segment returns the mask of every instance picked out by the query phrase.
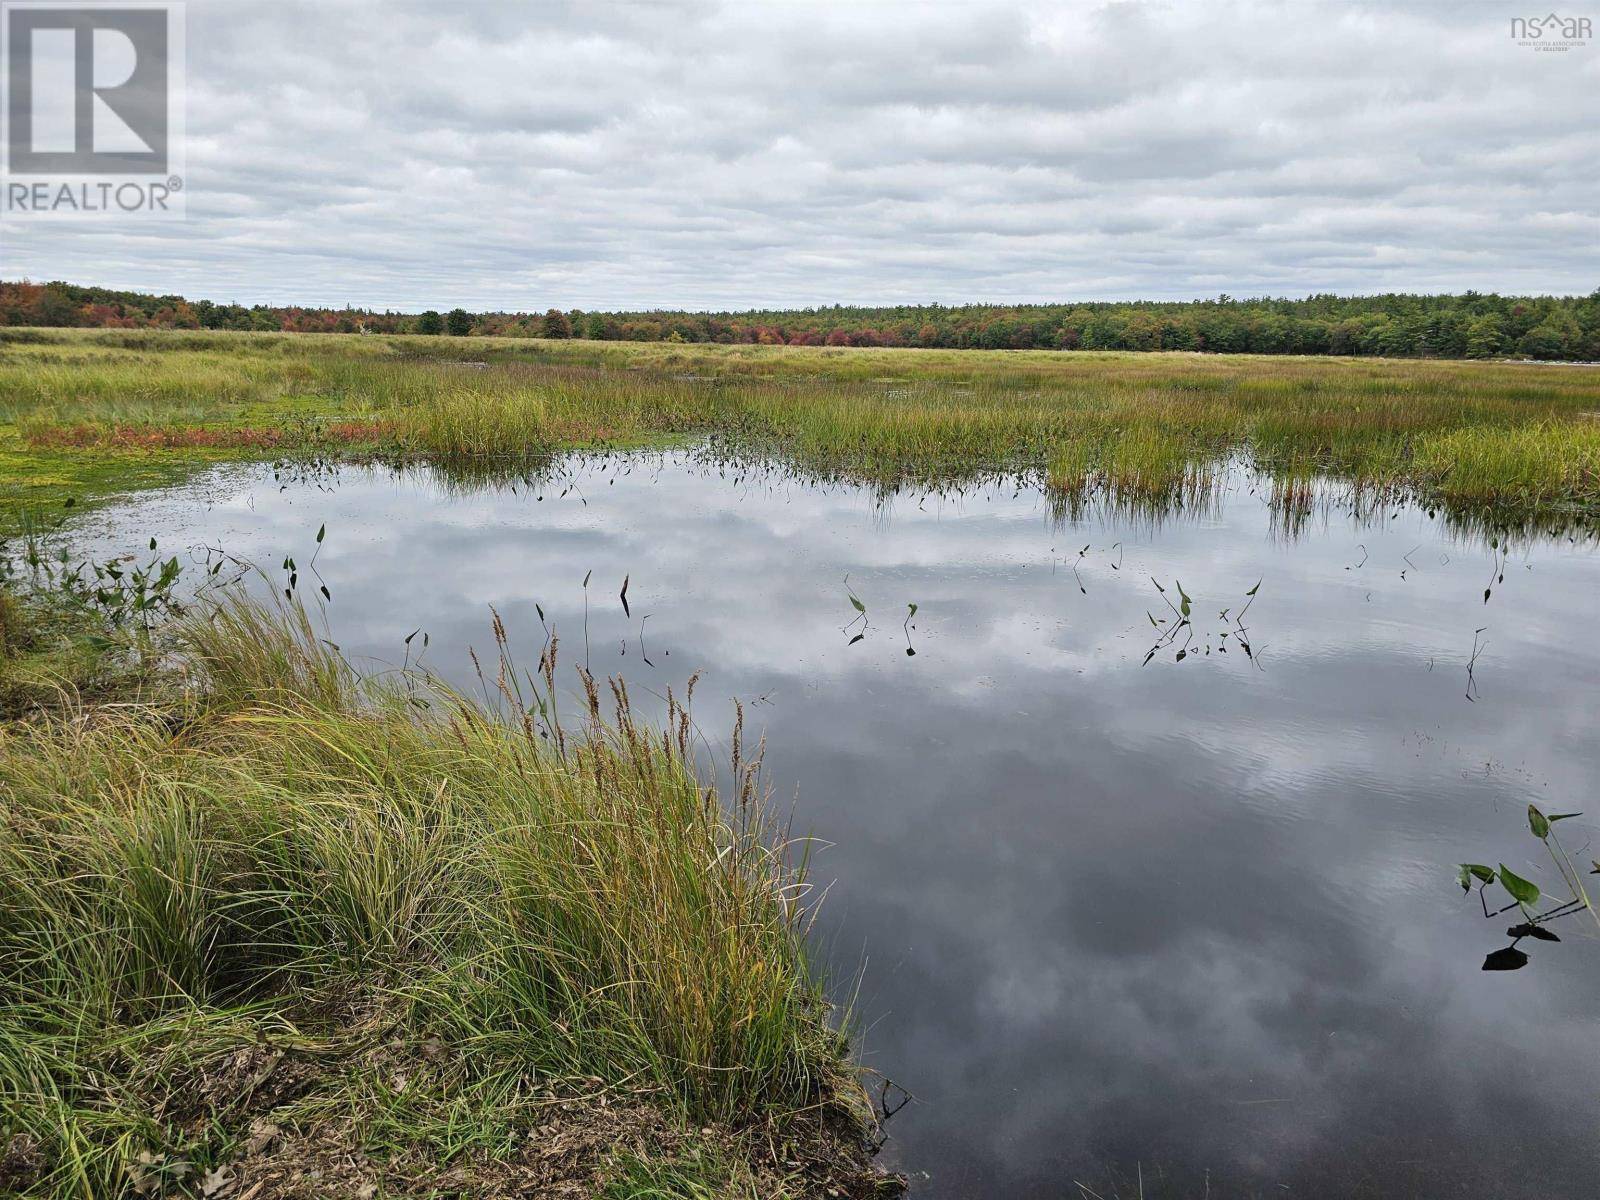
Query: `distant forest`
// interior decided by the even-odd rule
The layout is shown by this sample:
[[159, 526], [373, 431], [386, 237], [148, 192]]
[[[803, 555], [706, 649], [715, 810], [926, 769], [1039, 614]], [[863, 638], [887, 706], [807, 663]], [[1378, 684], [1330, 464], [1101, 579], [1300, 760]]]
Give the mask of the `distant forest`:
[[1298, 299], [1220, 297], [1187, 302], [1096, 302], [1071, 304], [854, 307], [708, 313], [548, 311], [541, 313], [431, 311], [415, 314], [365, 310], [235, 305], [66, 284], [0, 281], [0, 325], [463, 335], [763, 344], [980, 349], [1110, 350], [1470, 358], [1510, 357], [1549, 360], [1600, 361], [1600, 288], [1587, 297], [1388, 294], [1352, 297], [1321, 294]]

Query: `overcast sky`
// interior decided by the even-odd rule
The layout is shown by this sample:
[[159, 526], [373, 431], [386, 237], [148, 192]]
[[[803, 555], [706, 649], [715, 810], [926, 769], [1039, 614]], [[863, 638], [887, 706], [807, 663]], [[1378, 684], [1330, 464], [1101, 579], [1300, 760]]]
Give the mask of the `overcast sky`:
[[1562, 53], [1534, 52], [1510, 36], [1517, 4], [933, 3], [439, 3], [189, 0], [186, 222], [12, 222], [0, 225], [0, 273], [249, 302], [486, 309], [804, 306], [821, 303], [1015, 301], [1464, 289], [1585, 294], [1600, 285], [1600, 41]]

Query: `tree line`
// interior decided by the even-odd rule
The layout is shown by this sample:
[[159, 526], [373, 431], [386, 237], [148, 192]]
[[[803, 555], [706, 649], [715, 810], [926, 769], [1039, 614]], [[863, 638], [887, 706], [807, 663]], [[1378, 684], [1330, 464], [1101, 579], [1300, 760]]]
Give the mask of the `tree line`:
[[1312, 295], [1302, 299], [1220, 297], [1186, 302], [1137, 301], [1017, 305], [836, 306], [790, 310], [601, 312], [549, 309], [544, 312], [386, 311], [228, 304], [67, 284], [0, 281], [0, 325], [233, 330], [566, 338], [609, 340], [970, 349], [1111, 350], [1466, 358], [1514, 357], [1547, 360], [1600, 361], [1600, 288], [1587, 296], [1509, 296], [1471, 291], [1449, 295], [1390, 293], [1367, 296]]

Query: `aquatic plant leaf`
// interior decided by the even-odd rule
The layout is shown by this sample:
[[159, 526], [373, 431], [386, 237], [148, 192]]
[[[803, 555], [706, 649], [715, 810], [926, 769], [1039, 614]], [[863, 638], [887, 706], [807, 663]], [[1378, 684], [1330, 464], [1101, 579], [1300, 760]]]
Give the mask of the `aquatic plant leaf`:
[[864, 639], [864, 633], [859, 633], [850, 639], [848, 645], [853, 645]]
[[1520, 969], [1528, 963], [1528, 955], [1513, 947], [1506, 947], [1488, 954], [1483, 964], [1482, 971], [1507, 971]]
[[1580, 812], [1571, 812], [1569, 813], [1549, 814], [1548, 819], [1551, 824], [1561, 820], [1577, 817], [1584, 815]]
[[1181, 581], [1174, 581], [1181, 600], [1180, 609], [1181, 615], [1186, 618], [1190, 616], [1192, 605], [1191, 598], [1182, 590]]
[[319, 544], [323, 542], [326, 534], [326, 526], [324, 522], [319, 528], [319, 530], [316, 536], [316, 542]]
[[850, 601], [855, 610], [865, 615], [866, 610], [862, 601], [853, 594], [849, 594]]
[[1542, 893], [1536, 884], [1517, 875], [1511, 871], [1502, 863], [1499, 867], [1499, 878], [1502, 885], [1517, 902], [1526, 905], [1536, 905]]
[[1507, 935], [1514, 938], [1530, 937], [1538, 940], [1552, 942], [1560, 942], [1561, 940], [1557, 934], [1541, 926], [1528, 922], [1507, 928]]
[[918, 610], [918, 605], [915, 603], [908, 603], [908, 617], [914, 617]]
[[1258, 580], [1258, 583], [1244, 594], [1248, 597], [1252, 597], [1257, 594], [1262, 581]]
[[1528, 819], [1532, 833], [1542, 840], [1548, 837], [1550, 830], [1550, 822], [1536, 806], [1529, 804], [1528, 809]]

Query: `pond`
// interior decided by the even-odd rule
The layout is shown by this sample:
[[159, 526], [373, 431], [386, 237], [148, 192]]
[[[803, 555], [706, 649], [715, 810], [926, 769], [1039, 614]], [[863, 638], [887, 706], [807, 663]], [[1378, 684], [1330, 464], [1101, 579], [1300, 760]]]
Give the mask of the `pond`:
[[1495, 545], [1412, 506], [1353, 513], [1330, 492], [1304, 527], [1287, 530], [1260, 487], [1238, 472], [1210, 506], [1165, 518], [1107, 507], [1065, 516], [1037, 489], [1006, 480], [941, 494], [881, 491], [714, 464], [689, 452], [567, 460], [538, 480], [475, 486], [425, 470], [346, 467], [282, 478], [267, 467], [226, 468], [81, 521], [73, 534], [84, 553], [215, 545], [276, 571], [287, 554], [304, 574], [325, 524], [315, 569], [329, 589], [328, 634], [350, 654], [398, 665], [413, 629], [428, 633], [424, 662], [461, 685], [475, 685], [466, 647], [487, 648], [492, 604], [530, 667], [544, 639], [540, 615], [560, 633], [563, 662], [626, 677], [636, 698], [663, 695], [700, 670], [695, 712], [711, 746], [724, 746], [738, 697], [750, 731], [767, 734], [767, 780], [818, 844], [813, 874], [829, 888], [816, 929], [843, 996], [854, 990], [865, 1063], [916, 1097], [889, 1121], [886, 1156], [924, 1197], [1134, 1195], [1570, 1196], [1591, 1193], [1600, 1161], [1600, 942], [1586, 913], [1555, 924], [1563, 944], [1530, 943], [1524, 970], [1483, 972], [1484, 957], [1507, 939], [1453, 879], [1457, 861], [1503, 862], [1555, 893], [1560, 881], [1527, 827], [1526, 806], [1592, 812], [1560, 826], [1576, 857], [1597, 827], [1600, 551], [1585, 539], [1554, 535]]

